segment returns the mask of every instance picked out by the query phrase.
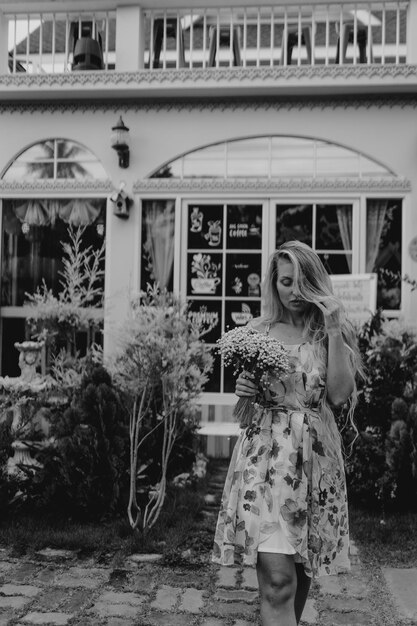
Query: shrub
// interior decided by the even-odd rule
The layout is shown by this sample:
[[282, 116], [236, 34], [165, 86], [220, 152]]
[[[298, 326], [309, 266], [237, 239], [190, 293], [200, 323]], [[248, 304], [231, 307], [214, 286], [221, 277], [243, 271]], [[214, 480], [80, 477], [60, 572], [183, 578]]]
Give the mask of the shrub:
[[[391, 508], [399, 509], [416, 508], [417, 501], [417, 348], [415, 331], [396, 320], [386, 321], [379, 310], [362, 329], [358, 339], [367, 374], [366, 381], [362, 383], [359, 392], [359, 401], [355, 417], [359, 433], [346, 462], [346, 469], [350, 496], [352, 500], [374, 507], [379, 506], [383, 510]], [[348, 430], [344, 434], [345, 443], [352, 441], [352, 432]]]
[[[128, 515], [131, 526], [145, 532], [156, 522], [163, 506], [172, 463], [172, 455], [175, 445], [192, 433], [196, 409], [195, 402], [202, 390], [213, 361], [208, 348], [199, 339], [199, 329], [189, 318], [187, 306], [171, 293], [149, 286], [148, 291], [132, 302], [131, 315], [119, 333], [120, 353], [112, 363], [111, 370], [119, 387], [123, 392], [130, 417], [130, 492]], [[159, 450], [153, 445], [148, 445], [159, 441]]]

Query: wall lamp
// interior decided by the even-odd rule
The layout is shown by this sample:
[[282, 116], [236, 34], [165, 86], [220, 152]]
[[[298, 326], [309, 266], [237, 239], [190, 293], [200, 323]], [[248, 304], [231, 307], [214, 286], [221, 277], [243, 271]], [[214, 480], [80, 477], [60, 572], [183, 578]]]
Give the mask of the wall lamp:
[[123, 121], [121, 115], [116, 125], [112, 127], [111, 144], [112, 148], [115, 149], [119, 157], [119, 167], [124, 168], [129, 167], [129, 159], [130, 155], [129, 146], [129, 128], [126, 127]]

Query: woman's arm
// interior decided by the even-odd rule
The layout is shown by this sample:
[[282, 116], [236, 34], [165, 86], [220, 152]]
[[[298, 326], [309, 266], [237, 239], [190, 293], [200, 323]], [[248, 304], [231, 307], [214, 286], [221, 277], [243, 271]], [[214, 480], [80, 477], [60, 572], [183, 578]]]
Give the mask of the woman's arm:
[[340, 315], [339, 308], [332, 302], [331, 304], [323, 303], [318, 303], [317, 306], [322, 310], [324, 317], [325, 329], [328, 336], [328, 347], [327, 380], [326, 384], [327, 390], [327, 397], [330, 403], [336, 406], [344, 404], [354, 390], [355, 382], [350, 360], [348, 348], [343, 339], [340, 324]]

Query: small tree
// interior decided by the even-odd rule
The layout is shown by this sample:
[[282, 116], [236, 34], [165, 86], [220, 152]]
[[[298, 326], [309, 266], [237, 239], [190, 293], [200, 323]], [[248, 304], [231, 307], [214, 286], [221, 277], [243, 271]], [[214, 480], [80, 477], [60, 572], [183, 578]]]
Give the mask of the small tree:
[[100, 316], [95, 309], [102, 306], [104, 294], [103, 289], [104, 263], [104, 241], [100, 249], [94, 250], [92, 246], [83, 247], [82, 240], [85, 227], [75, 228], [71, 226], [67, 229], [69, 233], [69, 242], [62, 243], [63, 255], [63, 271], [59, 273], [62, 278], [60, 284], [62, 289], [57, 296], [47, 286], [45, 282], [32, 294], [26, 294], [30, 308], [30, 312], [27, 323], [32, 337], [45, 342], [48, 351], [54, 355], [63, 347], [68, 355], [76, 356], [76, 333], [80, 331], [86, 331], [88, 336], [87, 345], [91, 345], [93, 330], [98, 330], [102, 321]]
[[[193, 421], [196, 408], [194, 402], [201, 393], [212, 365], [212, 359], [209, 349], [199, 339], [200, 329], [193, 323], [188, 315], [187, 306], [171, 294], [149, 286], [146, 294], [142, 293], [132, 304], [131, 316], [120, 332], [120, 353], [111, 366], [114, 379], [124, 393], [130, 416], [130, 492], [128, 508], [128, 515], [131, 526], [145, 532], [155, 524], [163, 505], [166, 493], [168, 464], [174, 443], [188, 423]], [[150, 438], [159, 428], [163, 432], [159, 463], [159, 481], [154, 485], [147, 485], [145, 498], [139, 496], [139, 482], [147, 466], [139, 461]]]

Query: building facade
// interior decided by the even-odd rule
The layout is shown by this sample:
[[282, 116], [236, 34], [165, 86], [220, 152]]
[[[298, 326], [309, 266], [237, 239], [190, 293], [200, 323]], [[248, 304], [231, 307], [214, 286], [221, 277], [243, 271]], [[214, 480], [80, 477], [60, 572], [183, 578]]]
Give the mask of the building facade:
[[[417, 279], [417, 44], [412, 35], [417, 27], [417, 2], [282, 2], [185, 0], [179, 5], [173, 0], [88, 0], [56, 1], [0, 0], [0, 192], [2, 221], [1, 374], [17, 374], [17, 358], [12, 345], [24, 337], [27, 310], [25, 293], [34, 291], [44, 278], [48, 287], [58, 288], [61, 248], [69, 225], [85, 225], [89, 246], [98, 247], [105, 238], [104, 349], [109, 354], [114, 347], [114, 329], [127, 313], [130, 295], [155, 280], [191, 301], [192, 314], [204, 322], [205, 341], [212, 345], [226, 328], [245, 323], [260, 312], [261, 284], [268, 256], [284, 240], [298, 238], [314, 246], [332, 275], [376, 275], [376, 302], [388, 315], [416, 322], [417, 293], [401, 276]], [[232, 378], [217, 364], [202, 401], [209, 419], [227, 420], [234, 399]], [[117, 127], [120, 116], [128, 130], [119, 137]], [[123, 144], [129, 142], [129, 164]], [[119, 155], [111, 148], [119, 141]]]

